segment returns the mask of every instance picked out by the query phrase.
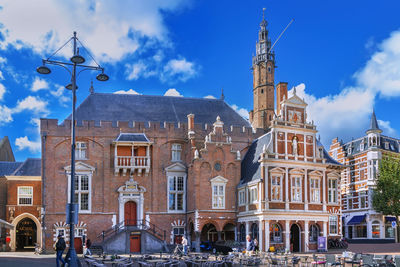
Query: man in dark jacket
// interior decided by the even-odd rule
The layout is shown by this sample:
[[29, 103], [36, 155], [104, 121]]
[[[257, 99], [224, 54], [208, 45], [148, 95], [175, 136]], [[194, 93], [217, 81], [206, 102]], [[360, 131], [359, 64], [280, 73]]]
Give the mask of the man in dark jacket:
[[65, 262], [63, 258], [62, 259], [63, 253], [64, 249], [65, 251], [66, 245], [65, 241], [62, 235], [58, 235], [58, 239], [55, 245], [56, 255], [56, 261], [57, 267], [60, 267], [59, 262], [60, 261], [62, 262], [62, 266], [66, 265], [65, 264]]

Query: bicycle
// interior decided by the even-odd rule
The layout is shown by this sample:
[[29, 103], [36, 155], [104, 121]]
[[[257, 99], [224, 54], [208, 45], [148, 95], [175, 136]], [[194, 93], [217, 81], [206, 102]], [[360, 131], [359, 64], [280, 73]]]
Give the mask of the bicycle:
[[42, 254], [43, 250], [40, 246], [40, 244], [36, 243], [35, 244], [35, 250], [34, 254], [38, 255]]
[[178, 244], [177, 244], [173, 252], [174, 257], [175, 256], [179, 256], [180, 257], [184, 255], [183, 248], [183, 246]]

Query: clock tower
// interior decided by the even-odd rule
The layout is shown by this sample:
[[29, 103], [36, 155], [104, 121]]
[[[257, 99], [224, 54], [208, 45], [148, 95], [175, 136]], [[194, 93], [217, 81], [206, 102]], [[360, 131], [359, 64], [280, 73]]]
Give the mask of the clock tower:
[[270, 127], [270, 123], [274, 116], [274, 94], [275, 90], [274, 85], [275, 55], [275, 54], [271, 49], [271, 41], [268, 37], [267, 22], [264, 17], [264, 12], [263, 14], [263, 18], [260, 24], [260, 28], [256, 45], [256, 54], [252, 60], [253, 84], [253, 109], [250, 113], [250, 122], [254, 128], [262, 128], [266, 130]]

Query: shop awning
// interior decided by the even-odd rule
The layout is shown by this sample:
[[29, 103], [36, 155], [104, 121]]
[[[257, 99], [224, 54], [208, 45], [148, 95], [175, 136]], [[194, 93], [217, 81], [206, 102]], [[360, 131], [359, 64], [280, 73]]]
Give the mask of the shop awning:
[[386, 222], [389, 222], [396, 221], [396, 217], [390, 216], [386, 216], [385, 219]]
[[0, 227], [2, 227], [10, 229], [14, 229], [14, 226], [11, 224], [5, 221], [0, 219]]
[[357, 216], [353, 216], [349, 222], [348, 221], [347, 225], [356, 225], [361, 223], [365, 221], [365, 219], [366, 215], [355, 215]]

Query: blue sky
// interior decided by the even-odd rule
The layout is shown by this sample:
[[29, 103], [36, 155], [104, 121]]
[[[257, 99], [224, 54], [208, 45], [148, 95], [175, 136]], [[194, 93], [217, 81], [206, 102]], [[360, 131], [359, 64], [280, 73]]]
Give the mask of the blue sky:
[[[68, 73], [59, 67], [52, 67], [52, 75], [39, 76], [35, 70], [43, 58], [47, 57], [63, 44], [76, 30], [80, 39], [109, 74], [111, 80], [103, 84], [95, 80], [96, 73], [84, 72], [78, 78], [78, 104], [89, 94], [90, 80], [94, 79], [95, 92], [134, 91], [141, 94], [164, 95], [168, 89], [170, 94], [178, 94], [189, 97], [220, 96], [223, 87], [226, 102], [235, 107], [244, 117], [252, 107], [252, 92], [251, 57], [254, 52], [263, 7], [265, 7], [270, 37], [273, 42], [291, 19], [296, 19], [275, 47], [277, 68], [275, 82], [286, 81], [291, 88], [296, 85], [298, 94], [308, 102], [308, 119], [315, 121], [324, 144], [329, 145], [332, 138], [337, 136], [345, 141], [361, 136], [368, 126], [370, 113], [374, 107], [385, 135], [397, 137], [400, 127], [398, 107], [400, 103], [400, 22], [398, 18], [399, 1], [287, 1], [263, 1], [191, 0], [125, 1], [75, 0], [67, 1], [43, 0], [39, 1], [17, 0], [0, 0], [0, 136], [8, 135], [17, 159], [21, 161], [28, 157], [40, 157], [40, 141], [38, 129], [38, 119], [43, 117], [63, 120], [70, 112], [70, 92], [62, 88], [69, 83]], [[71, 47], [65, 47], [56, 58], [66, 60], [71, 56]], [[88, 60], [88, 54], [82, 53]]]

